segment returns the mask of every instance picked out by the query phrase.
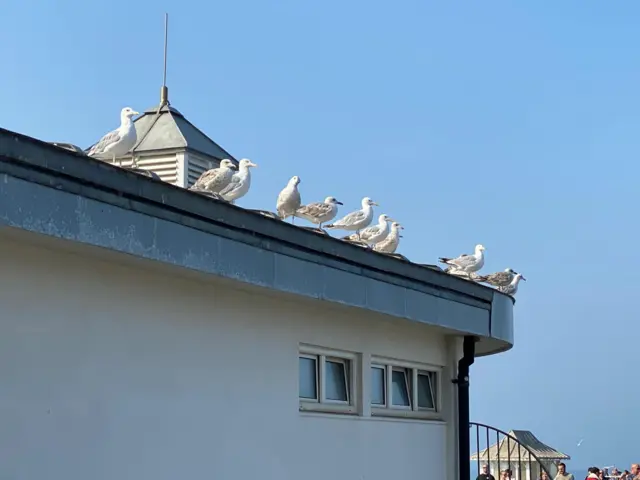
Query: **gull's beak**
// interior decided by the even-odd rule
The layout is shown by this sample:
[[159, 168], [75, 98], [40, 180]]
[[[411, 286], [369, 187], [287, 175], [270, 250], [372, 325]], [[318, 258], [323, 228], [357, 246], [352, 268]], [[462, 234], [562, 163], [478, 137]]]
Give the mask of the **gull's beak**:
[[338, 201], [334, 202], [339, 205], [344, 205], [343, 202]]
[[404, 230], [404, 227], [400, 225], [398, 228], [401, 230]]
[[401, 235], [399, 235], [399, 238], [405, 238]]
[[380, 205], [376, 202], [372, 202], [371, 205], [375, 206], [379, 206]]
[[526, 281], [526, 278], [523, 276], [521, 276], [521, 280]]
[[387, 217], [387, 221], [390, 222], [395, 222], [395, 220], [391, 218]]
[[252, 162], [248, 165], [250, 166], [253, 167], [256, 167], [257, 169], [258, 165]]
[[132, 111], [132, 114], [135, 115], [139, 115], [140, 113], [136, 111]]

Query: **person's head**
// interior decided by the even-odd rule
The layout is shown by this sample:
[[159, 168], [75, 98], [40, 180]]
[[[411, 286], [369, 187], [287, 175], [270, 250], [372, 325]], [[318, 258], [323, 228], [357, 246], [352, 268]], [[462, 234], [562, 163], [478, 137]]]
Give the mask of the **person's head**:
[[509, 471], [507, 470], [502, 470], [500, 476], [501, 480], [507, 480], [510, 476]]
[[631, 474], [635, 475], [633, 476], [640, 474], [640, 465], [636, 463], [635, 463], [631, 465]]
[[542, 471], [541, 476], [541, 480], [549, 480], [549, 477], [546, 471]]
[[481, 467], [481, 473], [483, 474], [487, 474], [488, 472], [488, 465], [486, 464], [482, 464]]
[[561, 462], [557, 464], [558, 473], [562, 475], [564, 475], [566, 471], [566, 465], [562, 462]]

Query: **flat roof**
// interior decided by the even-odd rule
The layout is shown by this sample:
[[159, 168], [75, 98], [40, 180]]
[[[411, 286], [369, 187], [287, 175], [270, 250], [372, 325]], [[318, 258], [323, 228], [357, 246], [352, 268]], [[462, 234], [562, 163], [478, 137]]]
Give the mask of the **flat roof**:
[[475, 335], [480, 339], [477, 350], [480, 355], [507, 350], [513, 345], [513, 298], [489, 287], [446, 274], [440, 271], [392, 256], [375, 252], [221, 201], [209, 198], [182, 188], [7, 130], [0, 130], [0, 226], [12, 227], [117, 251], [271, 289], [370, 310], [450, 330], [455, 333]]

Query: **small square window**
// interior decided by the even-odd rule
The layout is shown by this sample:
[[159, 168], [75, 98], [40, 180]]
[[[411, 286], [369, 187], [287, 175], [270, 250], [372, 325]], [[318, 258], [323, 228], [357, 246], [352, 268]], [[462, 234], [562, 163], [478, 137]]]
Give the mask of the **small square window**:
[[299, 356], [299, 397], [305, 399], [318, 400], [318, 363], [316, 358], [309, 356]]
[[410, 400], [411, 396], [409, 388], [409, 379], [407, 373], [407, 369], [401, 368], [393, 368], [392, 375], [392, 403], [394, 406], [411, 407], [411, 403]]
[[430, 372], [419, 372], [417, 378], [418, 407], [423, 409], [436, 410], [436, 404], [434, 386], [434, 374]]
[[385, 368], [373, 366], [371, 369], [371, 403], [374, 405], [386, 405], [386, 393]]
[[349, 398], [348, 362], [345, 360], [331, 359], [327, 359], [325, 363], [325, 400], [348, 402]]

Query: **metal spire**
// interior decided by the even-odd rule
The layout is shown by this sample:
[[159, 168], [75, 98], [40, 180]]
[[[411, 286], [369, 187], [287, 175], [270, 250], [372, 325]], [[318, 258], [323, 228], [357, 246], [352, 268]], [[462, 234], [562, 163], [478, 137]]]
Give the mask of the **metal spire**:
[[168, 33], [168, 13], [165, 13], [165, 24], [164, 47], [164, 59], [163, 78], [163, 82], [161, 90], [161, 95], [160, 108], [166, 105], [169, 105], [168, 94], [168, 89], [166, 85], [167, 67], [167, 55]]

